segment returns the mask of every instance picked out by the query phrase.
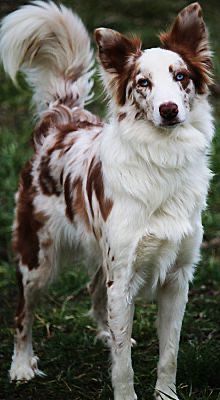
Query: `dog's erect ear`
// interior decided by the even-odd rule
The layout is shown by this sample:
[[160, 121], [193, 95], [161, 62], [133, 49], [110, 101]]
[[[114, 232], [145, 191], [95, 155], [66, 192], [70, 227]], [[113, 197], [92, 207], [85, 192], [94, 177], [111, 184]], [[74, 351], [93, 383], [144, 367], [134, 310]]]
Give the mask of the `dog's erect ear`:
[[141, 49], [141, 41], [137, 38], [129, 38], [113, 30], [105, 28], [100, 28], [95, 30], [95, 37], [98, 47], [99, 53], [99, 57], [102, 67], [102, 76], [104, 85], [105, 85], [108, 96], [114, 98], [117, 104], [121, 106], [125, 104], [126, 98], [126, 92], [127, 84], [132, 74], [132, 70], [134, 69], [136, 59], [142, 54]]
[[160, 40], [164, 48], [178, 53], [188, 64], [191, 69], [198, 93], [204, 93], [208, 85], [212, 83], [211, 74], [212, 76], [212, 69], [211, 52], [209, 47], [208, 34], [202, 15], [202, 11], [199, 3], [193, 3], [186, 7], [179, 13], [169, 31], [160, 34]]
[[100, 28], [95, 30], [95, 38], [98, 46], [99, 52], [99, 56], [101, 63], [106, 71], [119, 74], [123, 73], [125, 67], [128, 62], [129, 56], [136, 56], [140, 54], [141, 50], [141, 43], [140, 39], [136, 38], [132, 38], [130, 39], [116, 31], [110, 29], [104, 28]]

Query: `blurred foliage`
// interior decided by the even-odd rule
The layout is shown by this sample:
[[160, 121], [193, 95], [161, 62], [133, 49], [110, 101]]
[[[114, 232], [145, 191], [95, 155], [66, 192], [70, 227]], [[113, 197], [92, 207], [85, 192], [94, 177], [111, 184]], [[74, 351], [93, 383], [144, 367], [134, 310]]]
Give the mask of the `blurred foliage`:
[[[38, 378], [26, 385], [10, 385], [7, 376], [12, 351], [13, 319], [13, 312], [16, 301], [16, 293], [14, 265], [10, 244], [11, 228], [13, 216], [14, 196], [17, 186], [19, 171], [32, 152], [30, 145], [31, 132], [34, 124], [33, 111], [30, 106], [31, 94], [23, 80], [19, 79], [21, 89], [16, 88], [6, 78], [2, 70], [0, 72], [0, 256], [0, 400], [32, 399], [37, 400], [66, 398], [75, 400], [94, 399], [106, 400], [112, 398], [109, 375], [109, 360], [108, 351], [99, 343], [94, 344], [95, 327], [86, 314], [89, 308], [89, 299], [85, 289], [87, 277], [78, 264], [66, 271], [46, 296], [42, 304], [36, 312], [34, 335], [37, 351], [42, 361], [40, 366], [49, 376], [44, 379]], [[219, 375], [220, 365], [219, 348], [220, 332], [218, 324], [220, 320], [219, 307], [220, 259], [219, 248], [211, 247], [203, 251], [202, 260], [197, 271], [195, 281], [190, 293], [190, 299], [183, 325], [182, 340], [179, 356], [178, 384], [181, 399], [214, 400], [219, 398]], [[105, 26], [127, 33], [131, 32], [141, 36], [144, 47], [158, 46], [157, 34], [168, 26], [179, 10], [191, 1], [155, 0], [107, 0], [103, 1], [91, 0], [65, 0], [62, 2], [74, 9], [83, 19], [91, 34], [96, 27]], [[139, 299], [137, 306], [134, 327], [134, 337], [139, 342], [133, 353], [133, 359], [137, 391], [140, 399], [149, 398], [152, 394], [155, 381], [158, 347], [154, 325], [156, 306]], [[220, 106], [220, 99], [212, 97], [216, 120], [216, 134], [213, 144], [211, 159], [212, 168], [215, 173], [210, 189], [208, 208], [204, 214], [205, 236], [206, 242], [220, 236]], [[219, 36], [220, 6], [219, 0], [202, 0], [201, 3], [210, 33], [210, 37], [215, 55], [214, 60], [216, 80], [220, 82], [220, 55]], [[95, 81], [95, 101], [89, 106], [90, 110], [104, 116], [106, 107], [103, 99], [101, 86], [96, 76]], [[25, 3], [21, 0], [0, 0], [0, 17]]]

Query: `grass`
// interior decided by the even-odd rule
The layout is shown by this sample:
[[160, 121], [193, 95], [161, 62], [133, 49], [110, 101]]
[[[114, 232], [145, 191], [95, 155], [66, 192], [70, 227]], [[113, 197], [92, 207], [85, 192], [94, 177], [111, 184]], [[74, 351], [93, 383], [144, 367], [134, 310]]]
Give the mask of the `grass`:
[[[36, 311], [36, 319], [34, 327], [34, 345], [41, 360], [40, 367], [47, 374], [47, 378], [38, 378], [27, 384], [9, 384], [8, 376], [13, 344], [13, 315], [16, 302], [16, 288], [14, 266], [10, 243], [11, 225], [13, 216], [14, 196], [21, 167], [31, 154], [29, 143], [33, 125], [31, 117], [32, 113], [29, 106], [31, 95], [21, 80], [22, 90], [16, 90], [0, 71], [0, 161], [0, 333], [0, 400], [32, 399], [37, 400], [45, 399], [104, 400], [113, 399], [109, 376], [109, 352], [98, 342], [94, 344], [95, 326], [87, 315], [90, 305], [90, 301], [85, 288], [88, 279], [81, 263], [77, 264], [62, 272], [59, 280], [53, 284]], [[191, 288], [189, 301], [183, 325], [178, 368], [178, 386], [181, 399], [213, 400], [220, 399], [219, 388], [220, 353], [219, 349], [220, 331], [219, 326], [220, 316], [219, 305], [220, 293], [219, 289], [220, 277], [219, 263], [220, 259], [219, 249], [214, 247], [203, 251], [202, 259], [197, 271], [194, 284]], [[136, 0], [116, 0], [101, 2], [90, 0], [79, 2], [67, 0], [63, 2], [72, 6], [83, 18], [91, 32], [97, 26], [107, 26], [126, 32], [131, 31], [141, 34], [145, 47], [156, 45], [155, 33], [167, 25], [179, 9], [190, 2], [181, 0], [177, 2], [169, 0], [156, 1]], [[153, 388], [155, 383], [158, 346], [154, 324], [157, 307], [139, 298], [137, 302], [133, 336], [139, 342], [133, 350], [136, 390], [140, 399], [152, 398]], [[220, 182], [219, 178], [220, 166], [220, 113], [219, 100], [212, 98], [216, 117], [216, 136], [214, 140], [211, 161], [215, 175], [210, 190], [208, 208], [204, 215], [205, 240], [209, 241], [220, 235]], [[220, 77], [220, 51], [218, 44], [220, 9], [218, 1], [212, 0], [208, 2], [201, 1], [206, 15], [215, 52], [215, 68], [217, 81]], [[97, 100], [89, 108], [94, 112], [104, 114], [100, 92], [100, 85], [96, 83]], [[1, 16], [22, 1], [2, 1], [0, 7]]]

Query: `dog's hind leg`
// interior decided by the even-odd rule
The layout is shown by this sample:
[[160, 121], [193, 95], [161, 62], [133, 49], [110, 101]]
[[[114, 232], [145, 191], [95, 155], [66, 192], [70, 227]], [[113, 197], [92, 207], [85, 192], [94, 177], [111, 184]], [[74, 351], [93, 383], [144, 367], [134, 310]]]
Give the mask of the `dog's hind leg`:
[[32, 199], [27, 195], [28, 191], [26, 189], [25, 196], [21, 189], [18, 197], [16, 217], [14, 228], [14, 234], [13, 243], [18, 259], [17, 274], [17, 278], [19, 290], [19, 298], [15, 320], [15, 336], [14, 351], [10, 373], [11, 380], [28, 380], [34, 377], [34, 375], [42, 375], [37, 366], [37, 357], [34, 355], [32, 345], [32, 333], [33, 311], [35, 305], [39, 299], [42, 289], [51, 281], [54, 274], [55, 260], [55, 249], [48, 223], [48, 218], [41, 212], [37, 212], [33, 207]]
[[10, 376], [11, 380], [29, 380], [36, 375], [44, 375], [38, 368], [37, 363], [38, 358], [34, 354], [32, 346], [32, 329], [34, 308], [39, 299], [41, 293], [45, 286], [48, 284], [52, 277], [51, 250], [52, 252], [51, 245], [44, 248], [42, 246], [39, 251], [40, 253], [40, 261], [39, 265], [32, 269], [27, 265], [25, 265], [20, 262], [17, 268], [17, 279], [19, 290], [19, 298], [15, 320], [15, 332], [14, 353], [12, 359], [12, 363], [10, 371]]
[[91, 296], [92, 300], [92, 308], [90, 314], [95, 320], [98, 326], [98, 331], [97, 338], [102, 339], [105, 344], [109, 345], [109, 342], [111, 339], [108, 328], [107, 315], [107, 297], [106, 278], [102, 266], [100, 266], [95, 273], [91, 281], [88, 286], [88, 290]]

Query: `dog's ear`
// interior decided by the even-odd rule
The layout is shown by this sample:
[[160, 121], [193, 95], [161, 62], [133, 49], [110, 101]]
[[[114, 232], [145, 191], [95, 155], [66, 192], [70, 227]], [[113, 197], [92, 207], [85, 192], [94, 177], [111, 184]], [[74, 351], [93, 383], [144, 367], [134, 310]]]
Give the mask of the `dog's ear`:
[[160, 34], [160, 40], [164, 48], [171, 50], [181, 55], [181, 56], [187, 63], [191, 69], [194, 80], [196, 86], [197, 92], [201, 94], [205, 92], [207, 87], [212, 83], [212, 63], [211, 58], [212, 54], [210, 50], [208, 38], [208, 32], [202, 16], [202, 10], [199, 3], [193, 3], [186, 7], [179, 13], [169, 31]]
[[128, 38], [116, 31], [105, 28], [100, 28], [95, 30], [95, 37], [98, 47], [99, 58], [103, 68], [102, 75], [104, 83], [108, 91], [110, 90], [116, 97], [117, 102], [119, 105], [123, 105], [125, 101], [126, 84], [132, 67], [134, 66], [134, 62], [136, 58], [141, 55], [141, 42], [139, 38]]
[[95, 37], [98, 47], [99, 53], [99, 57], [102, 65], [107, 71], [120, 74], [121, 72], [122, 74], [130, 56], [135, 56], [140, 53], [141, 43], [140, 39], [136, 38], [128, 38], [118, 32], [111, 29], [104, 28], [100, 28], [95, 30]]

